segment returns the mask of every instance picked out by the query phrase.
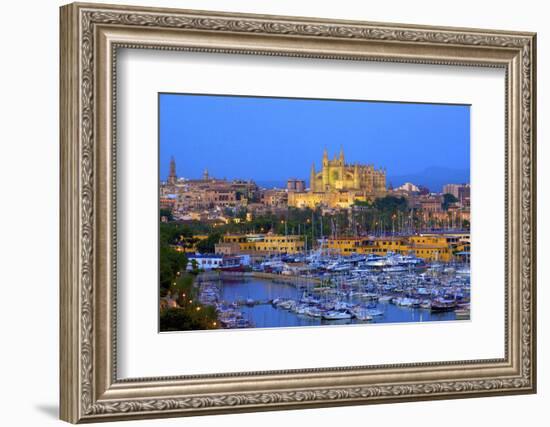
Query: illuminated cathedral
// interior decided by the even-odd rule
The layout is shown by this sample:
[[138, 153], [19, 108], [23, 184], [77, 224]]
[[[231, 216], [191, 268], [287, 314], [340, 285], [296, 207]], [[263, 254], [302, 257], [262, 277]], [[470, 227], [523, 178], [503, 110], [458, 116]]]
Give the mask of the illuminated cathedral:
[[365, 201], [384, 196], [386, 192], [386, 170], [381, 168], [376, 169], [373, 165], [357, 164], [346, 164], [343, 148], [341, 149], [339, 155], [330, 160], [326, 148], [323, 154], [321, 171], [316, 171], [314, 163], [311, 167], [309, 191], [289, 193], [289, 206], [302, 207], [314, 207], [320, 205], [331, 207], [350, 207], [356, 200]]

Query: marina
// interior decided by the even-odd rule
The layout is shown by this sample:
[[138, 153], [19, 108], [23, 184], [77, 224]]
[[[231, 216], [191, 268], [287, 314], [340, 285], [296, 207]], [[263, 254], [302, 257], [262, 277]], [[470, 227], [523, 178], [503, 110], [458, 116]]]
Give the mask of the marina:
[[317, 254], [288, 257], [272, 257], [254, 265], [251, 271], [212, 271], [200, 274], [196, 282], [201, 303], [215, 307], [222, 327], [230, 329], [237, 328], [260, 328], [377, 323], [393, 323], [468, 320], [470, 315], [470, 283], [469, 266], [464, 263], [427, 263], [416, 257], [390, 253], [384, 256], [368, 255], [363, 256], [337, 257]]

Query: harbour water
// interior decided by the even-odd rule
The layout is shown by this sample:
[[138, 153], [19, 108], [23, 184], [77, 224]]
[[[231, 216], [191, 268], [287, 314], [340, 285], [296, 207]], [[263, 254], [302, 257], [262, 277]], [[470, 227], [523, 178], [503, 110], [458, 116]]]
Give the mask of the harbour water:
[[[248, 320], [253, 327], [259, 328], [299, 326], [334, 325], [365, 323], [389, 323], [412, 322], [447, 321], [456, 319], [455, 311], [437, 312], [422, 308], [398, 306], [387, 301], [383, 302], [372, 301], [369, 305], [369, 309], [378, 310], [382, 313], [367, 321], [361, 321], [356, 318], [333, 320], [326, 320], [319, 317], [313, 317], [302, 314], [298, 314], [293, 311], [274, 306], [271, 302], [277, 298], [281, 299], [300, 300], [305, 292], [308, 293], [311, 289], [298, 287], [288, 283], [251, 277], [237, 277], [229, 279], [225, 278], [219, 280], [220, 300], [228, 302], [245, 301], [261, 302], [249, 305], [243, 304], [238, 307], [244, 319]], [[351, 304], [365, 303], [358, 297], [351, 296], [342, 300]]]

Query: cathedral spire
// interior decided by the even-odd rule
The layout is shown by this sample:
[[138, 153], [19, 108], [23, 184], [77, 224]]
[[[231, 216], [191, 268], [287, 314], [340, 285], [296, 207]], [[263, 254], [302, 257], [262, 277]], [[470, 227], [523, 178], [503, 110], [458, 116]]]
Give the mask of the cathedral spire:
[[327, 148], [325, 147], [323, 152], [323, 156], [322, 165], [323, 169], [327, 166], [328, 166], [329, 161]]
[[344, 152], [342, 144], [340, 148], [339, 160], [343, 163], [344, 161]]

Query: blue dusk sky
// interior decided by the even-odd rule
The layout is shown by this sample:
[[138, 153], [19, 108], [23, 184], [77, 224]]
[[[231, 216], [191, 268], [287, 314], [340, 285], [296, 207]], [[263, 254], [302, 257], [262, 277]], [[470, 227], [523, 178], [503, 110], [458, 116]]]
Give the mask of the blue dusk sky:
[[287, 178], [294, 177], [308, 180], [312, 162], [320, 170], [323, 150], [326, 146], [331, 160], [343, 147], [347, 163], [364, 163], [387, 168], [388, 183], [399, 185], [409, 179], [417, 179], [415, 183], [435, 187], [444, 182], [469, 182], [470, 160], [470, 107], [466, 105], [429, 104], [328, 100], [175, 94], [159, 94], [160, 144], [160, 179], [165, 180], [168, 174], [170, 157], [175, 156], [178, 177], [198, 178], [206, 168], [212, 177], [232, 179], [253, 179], [259, 183], [284, 182]]

